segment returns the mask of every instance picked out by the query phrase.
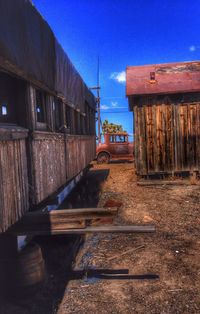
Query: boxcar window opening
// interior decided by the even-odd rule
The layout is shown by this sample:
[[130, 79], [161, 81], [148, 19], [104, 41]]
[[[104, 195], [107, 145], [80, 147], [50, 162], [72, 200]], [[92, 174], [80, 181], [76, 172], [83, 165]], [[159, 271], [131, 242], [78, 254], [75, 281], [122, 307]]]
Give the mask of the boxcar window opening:
[[74, 111], [75, 121], [75, 134], [78, 135], [80, 134], [80, 113], [78, 111]]
[[66, 124], [69, 134], [74, 134], [73, 119], [73, 110], [70, 106], [66, 105], [65, 115], [66, 117]]
[[84, 135], [86, 134], [86, 126], [85, 119], [85, 115], [82, 114], [81, 117], [81, 134]]
[[42, 123], [46, 123], [46, 119], [45, 115], [46, 109], [45, 111], [46, 103], [46, 98], [44, 94], [40, 91], [36, 90], [36, 110], [37, 118], [37, 122]]
[[12, 119], [10, 121], [9, 117], [9, 113], [8, 104], [2, 101], [0, 103], [0, 122], [3, 123], [13, 122]]
[[1, 105], [1, 115], [7, 115], [8, 113], [7, 106], [8, 105], [4, 103], [4, 104]]
[[17, 120], [18, 114], [17, 115], [18, 106], [18, 81], [17, 79], [12, 77], [5, 73], [0, 73], [0, 123], [13, 124], [17, 124], [18, 122], [18, 118]]

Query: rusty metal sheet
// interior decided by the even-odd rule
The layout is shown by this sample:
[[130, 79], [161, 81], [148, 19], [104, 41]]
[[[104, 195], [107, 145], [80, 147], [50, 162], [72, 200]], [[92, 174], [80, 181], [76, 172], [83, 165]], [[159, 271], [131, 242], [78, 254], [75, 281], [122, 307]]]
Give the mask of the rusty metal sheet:
[[183, 62], [175, 63], [161, 64], [138, 66], [133, 66], [127, 67], [126, 72], [126, 96], [136, 95], [159, 94], [181, 93], [186, 92], [195, 92], [200, 91], [200, 61], [195, 61], [193, 62]]

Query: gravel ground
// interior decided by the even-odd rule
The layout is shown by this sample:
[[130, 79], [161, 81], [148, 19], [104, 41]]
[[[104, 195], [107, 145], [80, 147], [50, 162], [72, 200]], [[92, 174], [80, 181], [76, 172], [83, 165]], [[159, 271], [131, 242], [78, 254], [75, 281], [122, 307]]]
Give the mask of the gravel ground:
[[133, 313], [149, 314], [200, 313], [200, 241], [199, 237], [200, 225], [200, 189], [198, 185], [178, 186], [138, 187], [132, 163], [112, 164], [106, 165], [95, 165], [63, 207], [74, 207], [103, 206], [108, 201], [117, 201], [122, 204], [115, 220], [115, 224], [156, 224], [156, 234], [96, 234], [88, 236], [82, 249], [80, 250], [71, 273], [67, 260], [69, 249], [69, 239], [64, 237], [49, 239], [39, 239], [45, 258], [48, 276], [43, 288], [30, 298], [18, 300], [14, 303], [9, 300], [3, 308], [0, 302], [0, 314], [51, 314], [56, 313], [61, 314], [76, 313], [74, 314]]
[[[109, 175], [102, 188], [99, 206], [103, 206], [106, 201], [111, 199], [122, 203], [115, 223], [126, 224], [156, 224], [156, 234], [110, 234], [89, 236], [83, 249], [80, 253], [76, 264], [74, 274], [78, 270], [84, 270], [81, 279], [71, 280], [58, 310], [58, 314], [71, 313], [179, 313], [200, 313], [200, 283], [199, 279], [200, 271], [200, 241], [199, 237], [200, 225], [199, 213], [200, 209], [200, 190], [198, 185], [180, 186], [141, 187], [137, 185], [132, 163], [122, 163], [124, 164], [95, 165], [92, 171], [109, 169]], [[118, 270], [119, 274], [112, 274], [113, 270]], [[120, 272], [129, 272], [125, 275], [120, 274]], [[100, 276], [98, 271], [102, 272]]]

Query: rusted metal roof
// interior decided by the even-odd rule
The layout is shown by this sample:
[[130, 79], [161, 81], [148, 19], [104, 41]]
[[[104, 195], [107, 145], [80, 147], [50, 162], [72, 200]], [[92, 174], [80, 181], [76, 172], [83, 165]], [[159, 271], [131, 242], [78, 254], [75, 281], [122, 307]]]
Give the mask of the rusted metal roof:
[[126, 72], [126, 95], [129, 96], [134, 95], [157, 94], [162, 94], [190, 92], [195, 92], [200, 91], [200, 61], [195, 61], [193, 62], [185, 62], [175, 63], [161, 64], [138, 66], [131, 66], [127, 67]]

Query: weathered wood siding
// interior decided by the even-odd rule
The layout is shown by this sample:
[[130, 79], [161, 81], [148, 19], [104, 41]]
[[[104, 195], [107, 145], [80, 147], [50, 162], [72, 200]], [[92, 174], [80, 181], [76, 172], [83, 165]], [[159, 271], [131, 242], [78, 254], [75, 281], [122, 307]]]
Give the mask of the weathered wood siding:
[[87, 166], [95, 157], [95, 136], [68, 135], [55, 133], [40, 132], [38, 131], [33, 133], [32, 139], [30, 140], [31, 162], [31, 182], [32, 187], [31, 191], [32, 205], [35, 205], [39, 203], [55, 192], [69, 180], [75, 176]]
[[15, 140], [0, 140], [0, 233], [5, 231], [9, 226], [18, 221], [22, 216], [29, 208], [28, 180], [27, 167], [26, 148], [25, 139], [19, 139]]
[[95, 136], [91, 136], [69, 135], [67, 138], [66, 143], [66, 147], [67, 157], [66, 161], [67, 167], [67, 178], [70, 179], [72, 178], [87, 166], [95, 157], [96, 151], [96, 147]]
[[135, 160], [137, 172], [138, 174], [143, 175], [160, 172], [187, 171], [200, 171], [200, 103], [162, 103], [148, 104], [147, 102], [142, 105], [138, 105], [134, 107], [135, 147]]
[[31, 163], [31, 186], [32, 184], [31, 194], [32, 206], [39, 203], [50, 195], [66, 182], [66, 172], [65, 153], [64, 136], [63, 134], [59, 134], [43, 132], [35, 131], [37, 132], [33, 132], [32, 138], [30, 141]]

